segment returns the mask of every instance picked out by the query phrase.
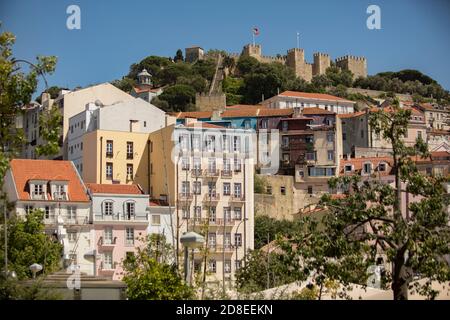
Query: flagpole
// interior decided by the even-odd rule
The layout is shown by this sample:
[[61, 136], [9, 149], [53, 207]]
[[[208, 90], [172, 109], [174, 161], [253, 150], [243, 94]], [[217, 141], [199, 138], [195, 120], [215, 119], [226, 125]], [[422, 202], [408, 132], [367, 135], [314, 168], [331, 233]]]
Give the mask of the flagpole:
[[253, 29], [252, 32], [252, 36], [253, 42], [253, 46], [255, 46], [255, 33]]
[[299, 48], [299, 32], [297, 32], [297, 48]]

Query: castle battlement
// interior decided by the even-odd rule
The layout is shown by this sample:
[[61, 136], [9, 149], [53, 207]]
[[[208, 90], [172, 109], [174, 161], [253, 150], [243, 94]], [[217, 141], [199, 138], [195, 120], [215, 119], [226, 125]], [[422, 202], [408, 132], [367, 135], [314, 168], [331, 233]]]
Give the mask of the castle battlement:
[[287, 53], [295, 52], [299, 52], [304, 53], [304, 49], [298, 48], [294, 48], [287, 50]]
[[315, 57], [318, 56], [327, 57], [328, 59], [329, 55], [329, 54], [317, 52], [313, 53], [314, 58]]
[[346, 55], [341, 57], [336, 58], [336, 62], [348, 60], [362, 61], [366, 61], [366, 58], [361, 56]]

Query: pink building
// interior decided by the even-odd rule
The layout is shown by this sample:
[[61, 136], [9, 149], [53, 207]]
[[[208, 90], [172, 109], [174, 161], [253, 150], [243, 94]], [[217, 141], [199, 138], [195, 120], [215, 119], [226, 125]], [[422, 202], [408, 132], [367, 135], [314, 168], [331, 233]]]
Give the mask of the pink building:
[[115, 280], [121, 280], [124, 274], [123, 269], [123, 260], [129, 255], [133, 255], [136, 251], [138, 247], [143, 247], [149, 221], [148, 216], [148, 212], [149, 196], [144, 194], [143, 190], [137, 185], [103, 184], [87, 184], [88, 189], [92, 199], [92, 216], [93, 226], [92, 230], [93, 248], [96, 259], [95, 264], [95, 275], [108, 276]]

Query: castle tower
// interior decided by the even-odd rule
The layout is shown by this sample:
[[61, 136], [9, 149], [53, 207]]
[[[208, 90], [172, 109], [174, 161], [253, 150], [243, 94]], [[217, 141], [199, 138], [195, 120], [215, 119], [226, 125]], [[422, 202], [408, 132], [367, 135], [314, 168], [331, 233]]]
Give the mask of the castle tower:
[[304, 55], [304, 49], [294, 48], [287, 51], [286, 65], [295, 71], [296, 76], [301, 78], [307, 81], [311, 81], [312, 77], [312, 65], [305, 62]]
[[323, 74], [325, 74], [327, 68], [331, 66], [331, 62], [330, 58], [328, 54], [317, 52], [313, 54], [314, 59], [313, 68], [313, 76]]
[[146, 69], [144, 69], [137, 75], [138, 79], [138, 84], [143, 85], [151, 85], [151, 74], [148, 73]]
[[193, 63], [197, 61], [198, 60], [203, 60], [204, 56], [204, 49], [198, 46], [192, 46], [194, 47], [186, 48], [185, 49], [185, 61], [189, 63]]
[[367, 77], [367, 62], [365, 57], [358, 57], [349, 55], [345, 55], [347, 56], [340, 57], [335, 60], [336, 66], [337, 66], [344, 70], [348, 70], [352, 72], [354, 76], [354, 78], [363, 77]]
[[261, 45], [257, 44], [258, 45], [248, 44], [244, 46], [241, 55], [244, 56], [248, 56], [256, 58], [259, 61], [261, 61], [262, 52]]

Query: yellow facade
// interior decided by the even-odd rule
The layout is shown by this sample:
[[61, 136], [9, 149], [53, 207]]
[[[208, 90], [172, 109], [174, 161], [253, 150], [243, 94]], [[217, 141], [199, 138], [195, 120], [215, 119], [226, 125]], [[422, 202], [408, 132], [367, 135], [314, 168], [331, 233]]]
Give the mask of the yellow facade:
[[[108, 184], [112, 183], [129, 184], [139, 184], [147, 194], [149, 190], [149, 161], [149, 145], [147, 133], [139, 133], [115, 131], [97, 130], [83, 135], [83, 178], [85, 182], [91, 183]], [[127, 154], [127, 145], [128, 141], [133, 143], [132, 157]], [[112, 141], [112, 153], [107, 155], [107, 145], [108, 141]], [[107, 177], [107, 164], [112, 164], [112, 176]], [[127, 166], [132, 166], [132, 176], [127, 175]]]

